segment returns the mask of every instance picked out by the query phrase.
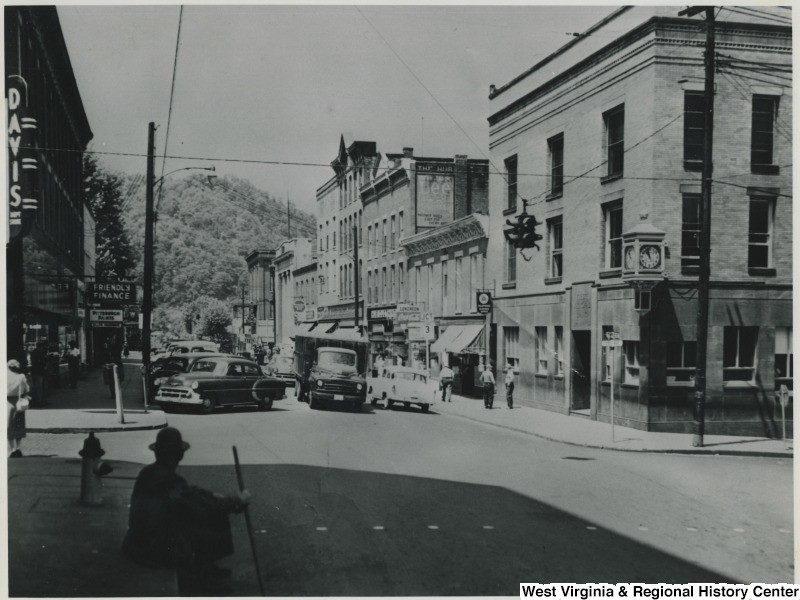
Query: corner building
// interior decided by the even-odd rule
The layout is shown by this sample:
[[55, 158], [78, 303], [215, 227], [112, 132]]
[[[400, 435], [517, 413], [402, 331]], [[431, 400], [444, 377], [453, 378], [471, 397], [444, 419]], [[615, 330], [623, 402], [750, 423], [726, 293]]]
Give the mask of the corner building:
[[[703, 153], [704, 30], [702, 17], [678, 17], [678, 7], [622, 7], [509, 83], [490, 89], [490, 149], [492, 160], [505, 174], [491, 178], [489, 271], [497, 275], [494, 314], [498, 363], [516, 370], [516, 398], [530, 406], [610, 422], [613, 384], [615, 423], [650, 431], [692, 432], [696, 339], [699, 212]], [[711, 222], [711, 271], [705, 430], [708, 434], [781, 435], [781, 408], [776, 395], [783, 384], [792, 390], [792, 160], [791, 11], [785, 8], [761, 7], [751, 15], [722, 8], [717, 20], [713, 178]], [[623, 257], [623, 240], [639, 231], [656, 231], [663, 235], [663, 253], [637, 259], [663, 276], [649, 295], [639, 293], [622, 277], [638, 256]], [[540, 249], [516, 251], [505, 242], [502, 231], [505, 221], [523, 212], [523, 197], [539, 221]], [[603, 346], [603, 339], [615, 335], [623, 341], [620, 350]], [[787, 431], [791, 431], [791, 396], [787, 413]]]

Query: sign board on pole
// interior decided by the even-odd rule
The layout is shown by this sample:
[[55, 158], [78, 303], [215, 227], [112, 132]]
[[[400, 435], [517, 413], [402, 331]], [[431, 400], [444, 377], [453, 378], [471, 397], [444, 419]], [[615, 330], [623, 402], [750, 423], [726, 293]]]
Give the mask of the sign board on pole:
[[398, 303], [395, 309], [394, 321], [399, 324], [406, 323], [414, 323], [422, 321], [422, 316], [420, 308], [418, 305], [410, 303]]
[[87, 284], [87, 301], [89, 304], [96, 305], [103, 307], [110, 306], [118, 306], [136, 304], [137, 300], [137, 291], [135, 282], [115, 281], [117, 282], [91, 282]]
[[121, 324], [123, 321], [123, 310], [114, 310], [92, 309], [90, 311], [90, 322], [94, 324], [101, 323]]
[[408, 323], [408, 340], [413, 342], [426, 341], [432, 341], [434, 329], [432, 323], [420, 322]]
[[490, 292], [481, 291], [476, 292], [476, 296], [477, 312], [484, 315], [488, 314], [491, 310], [492, 306], [492, 298]]
[[614, 339], [610, 340], [603, 340], [600, 344], [604, 347], [622, 347], [623, 345], [623, 341], [619, 339]]
[[295, 313], [299, 313], [305, 311], [306, 307], [306, 306], [305, 302], [301, 299], [299, 299], [294, 302], [294, 311]]

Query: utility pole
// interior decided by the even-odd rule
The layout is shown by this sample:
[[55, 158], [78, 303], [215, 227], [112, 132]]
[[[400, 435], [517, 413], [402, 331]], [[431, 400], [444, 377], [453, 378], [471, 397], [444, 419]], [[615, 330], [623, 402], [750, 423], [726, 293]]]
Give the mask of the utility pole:
[[145, 381], [145, 391], [149, 390], [151, 346], [151, 329], [153, 286], [154, 252], [154, 179], [154, 144], [155, 126], [154, 122], [150, 122], [148, 128], [147, 162], [146, 169], [146, 195], [144, 257], [142, 317], [142, 353]]
[[271, 305], [272, 309], [273, 331], [273, 349], [277, 344], [277, 317], [276, 304], [275, 269], [274, 265], [270, 265], [271, 289]]
[[358, 246], [358, 230], [355, 224], [353, 228], [354, 267], [354, 287], [355, 309], [355, 319], [354, 324], [357, 332], [361, 335], [361, 324], [359, 320], [359, 280], [360, 276]]
[[706, 389], [710, 275], [710, 244], [711, 206], [713, 163], [713, 123], [715, 72], [715, 7], [709, 7], [690, 7], [679, 12], [680, 16], [693, 16], [704, 11], [707, 30], [705, 53], [704, 130], [704, 150], [702, 172], [701, 201], [699, 212], [700, 229], [699, 240], [699, 266], [698, 289], [696, 361], [692, 447], [703, 447]]
[[289, 197], [287, 191], [287, 220], [288, 232], [288, 236], [291, 240], [291, 223], [290, 202]]

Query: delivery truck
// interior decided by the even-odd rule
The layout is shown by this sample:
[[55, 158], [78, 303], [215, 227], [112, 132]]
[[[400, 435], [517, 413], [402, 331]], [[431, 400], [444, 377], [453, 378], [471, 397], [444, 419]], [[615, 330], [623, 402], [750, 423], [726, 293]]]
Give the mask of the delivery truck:
[[297, 390], [296, 395], [299, 401], [307, 402], [312, 409], [317, 409], [332, 403], [343, 403], [355, 411], [360, 411], [366, 399], [366, 371], [368, 348], [368, 339], [354, 333], [335, 333], [318, 335], [311, 333], [295, 336], [294, 363]]

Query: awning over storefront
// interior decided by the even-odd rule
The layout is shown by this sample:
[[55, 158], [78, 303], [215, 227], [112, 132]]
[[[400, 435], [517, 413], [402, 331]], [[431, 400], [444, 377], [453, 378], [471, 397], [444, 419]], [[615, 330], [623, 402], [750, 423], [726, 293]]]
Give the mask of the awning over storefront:
[[[333, 333], [338, 327], [338, 322], [334, 322], [329, 324], [327, 328], [325, 329], [325, 333]], [[326, 325], [323, 322], [322, 326]]]
[[483, 337], [484, 325], [475, 324], [471, 325], [460, 326], [461, 330], [457, 337], [453, 338], [452, 341], [445, 345], [446, 351], [450, 353], [459, 354], [467, 353], [472, 354], [479, 354], [484, 350]]
[[447, 328], [431, 346], [429, 351], [432, 353], [438, 354], [446, 351], [446, 345], [453, 341], [462, 331], [463, 326], [456, 325], [452, 325]]
[[315, 322], [303, 322], [296, 325], [295, 330], [295, 335], [304, 335], [310, 332], [315, 325]]

